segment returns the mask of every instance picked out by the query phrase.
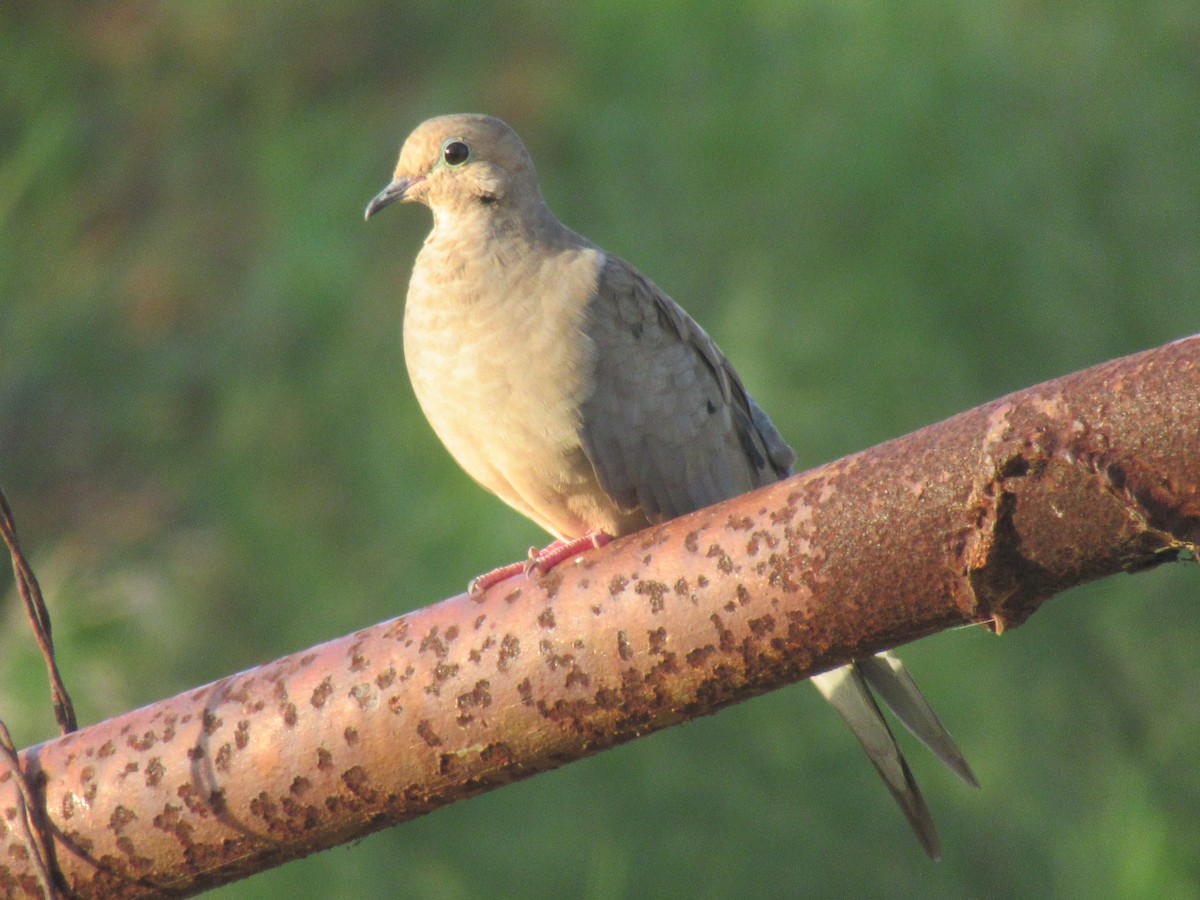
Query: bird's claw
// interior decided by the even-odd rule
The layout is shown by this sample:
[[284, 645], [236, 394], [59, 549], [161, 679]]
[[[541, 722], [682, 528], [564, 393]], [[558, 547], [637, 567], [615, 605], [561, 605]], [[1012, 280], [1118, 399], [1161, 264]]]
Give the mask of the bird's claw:
[[596, 531], [568, 541], [556, 540], [544, 548], [531, 547], [525, 560], [506, 565], [482, 574], [471, 580], [467, 590], [472, 595], [477, 594], [498, 583], [518, 574], [523, 574], [527, 577], [548, 572], [552, 568], [584, 551], [601, 547], [610, 542], [613, 538], [605, 532]]

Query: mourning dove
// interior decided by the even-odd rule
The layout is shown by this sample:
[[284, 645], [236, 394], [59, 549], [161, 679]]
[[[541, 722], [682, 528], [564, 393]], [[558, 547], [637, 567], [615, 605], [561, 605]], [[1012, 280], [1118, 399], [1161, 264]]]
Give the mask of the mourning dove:
[[[424, 122], [406, 139], [392, 181], [366, 206], [366, 219], [396, 201], [424, 203], [433, 211], [434, 226], [416, 260], [407, 295], [403, 333], [408, 372], [421, 407], [445, 447], [476, 481], [559, 539], [536, 562], [544, 569], [566, 554], [727, 499], [790, 475], [794, 454], [708, 335], [681, 307], [633, 267], [562, 225], [544, 202], [531, 158], [513, 129], [495, 117], [451, 114]], [[856, 735], [930, 855], [938, 858], [938, 840], [928, 809], [872, 694], [872, 689], [910, 730], [968, 784], [978, 785], [963, 757], [896, 656], [887, 652], [811, 678]]]

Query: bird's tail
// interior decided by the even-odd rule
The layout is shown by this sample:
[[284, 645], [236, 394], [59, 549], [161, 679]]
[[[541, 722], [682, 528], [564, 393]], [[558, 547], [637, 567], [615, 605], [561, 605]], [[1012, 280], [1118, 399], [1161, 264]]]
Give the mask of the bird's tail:
[[958, 748], [898, 658], [889, 651], [815, 676], [811, 680], [858, 739], [916, 833], [922, 845], [932, 859], [940, 858], [939, 841], [933, 821], [919, 789], [872, 692], [878, 695], [914, 735], [967, 784], [978, 788], [978, 782]]

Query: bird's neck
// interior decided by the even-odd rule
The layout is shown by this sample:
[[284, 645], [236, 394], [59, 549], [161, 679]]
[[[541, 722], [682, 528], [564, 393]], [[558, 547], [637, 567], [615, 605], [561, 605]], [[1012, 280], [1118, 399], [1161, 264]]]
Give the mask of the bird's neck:
[[[507, 211], [491, 210], [491, 215], [440, 210], [435, 216], [435, 225], [416, 260], [408, 292], [407, 314], [424, 315], [418, 310], [441, 306], [443, 296], [453, 293], [478, 315], [488, 305], [505, 309], [508, 316], [541, 315], [529, 286], [541, 284], [545, 279], [577, 281], [581, 299], [591, 295], [604, 254], [584, 238], [565, 227], [543, 206], [540, 215], [514, 215]], [[555, 289], [566, 290], [561, 283]]]
[[584, 240], [561, 224], [540, 198], [520, 207], [510, 207], [503, 204], [488, 206], [476, 203], [466, 206], [434, 209], [434, 227], [425, 242], [426, 250], [442, 252], [455, 257], [469, 255], [470, 248], [503, 247], [508, 254], [519, 254], [524, 250], [536, 249], [541, 252], [548, 248], [563, 248], [585, 244]]

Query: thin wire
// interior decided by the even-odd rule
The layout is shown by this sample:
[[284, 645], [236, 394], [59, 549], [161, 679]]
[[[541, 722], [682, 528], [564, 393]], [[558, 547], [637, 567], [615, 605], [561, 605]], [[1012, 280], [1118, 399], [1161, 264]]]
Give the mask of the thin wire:
[[4, 493], [0, 489], [0, 532], [9, 549], [18, 591], [22, 599], [37, 642], [45, 660], [49, 675], [55, 716], [63, 735], [77, 730], [77, 721], [72, 702], [61, 678], [54, 655], [50, 617], [36, 578], [19, 546], [12, 512]]
[[47, 898], [53, 899], [62, 896], [50, 871], [50, 859], [46, 832], [33, 821], [34, 811], [39, 808], [20, 765], [19, 756], [6, 725], [0, 719], [0, 759], [11, 772], [18, 794], [17, 798], [18, 812], [16, 823], [22, 842], [31, 850], [30, 855], [36, 875]]

